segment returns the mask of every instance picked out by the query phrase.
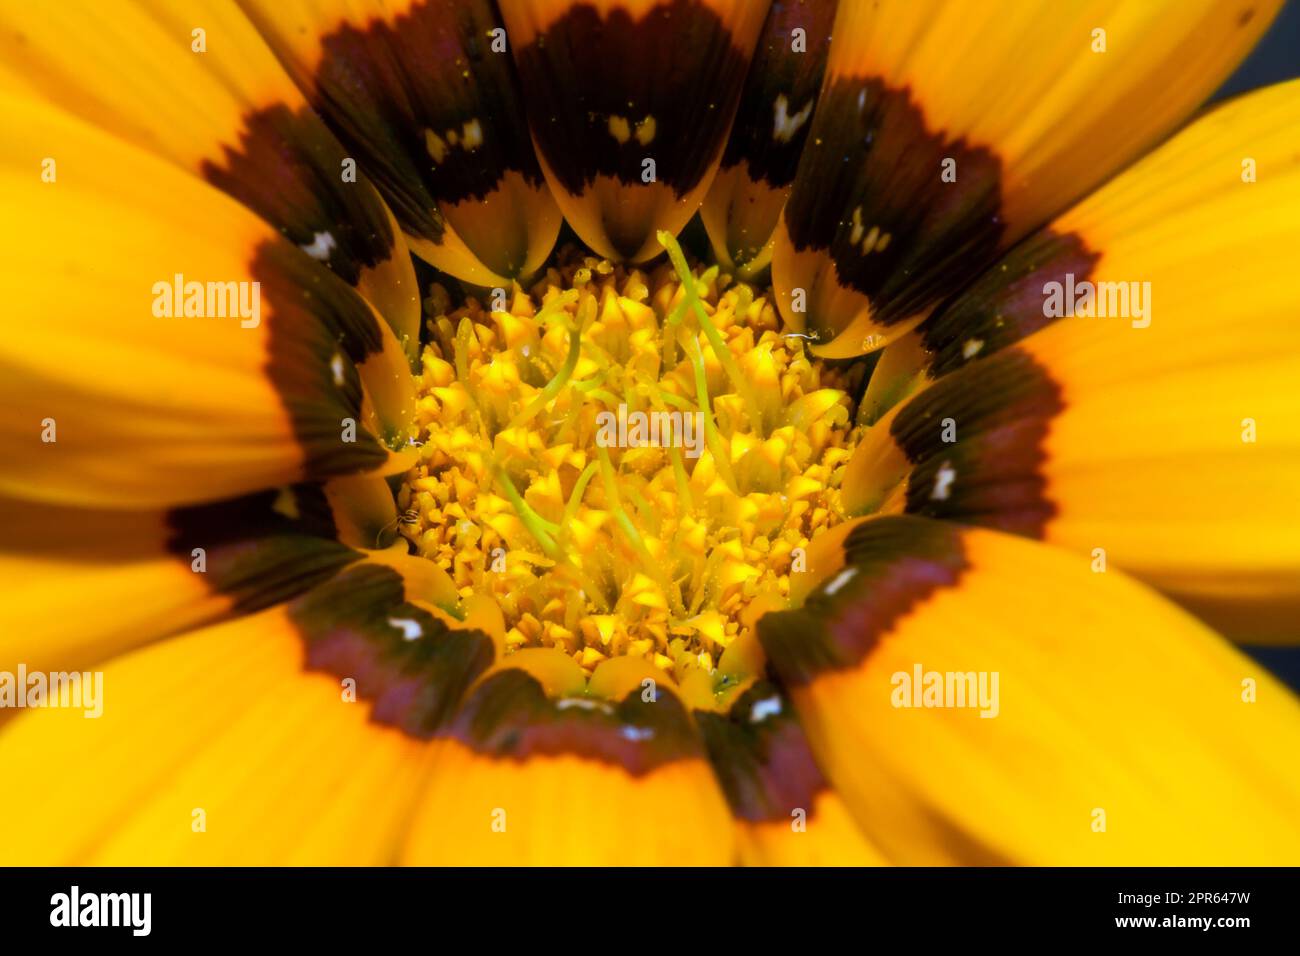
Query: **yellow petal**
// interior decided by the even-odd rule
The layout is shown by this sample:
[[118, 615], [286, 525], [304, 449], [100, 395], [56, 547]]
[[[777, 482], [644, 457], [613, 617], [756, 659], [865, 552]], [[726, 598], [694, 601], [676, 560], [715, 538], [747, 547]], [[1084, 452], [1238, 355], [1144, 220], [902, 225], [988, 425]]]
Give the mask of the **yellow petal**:
[[[0, 349], [0, 441], [8, 464], [0, 481], [0, 495], [102, 507], [157, 507], [229, 497], [310, 477], [384, 467], [388, 455], [360, 425], [363, 395], [354, 363], [380, 356], [386, 330], [359, 296], [237, 203], [166, 163], [40, 104], [4, 98], [4, 112], [23, 133], [0, 144], [0, 177], [11, 218], [0, 242], [9, 315]], [[357, 423], [350, 442], [345, 419]]]
[[[97, 511], [0, 499], [0, 603], [5, 609], [6, 625], [0, 632], [0, 667], [11, 670], [21, 661], [30, 669], [77, 670], [151, 641], [187, 631], [230, 614], [257, 610], [302, 592], [358, 556], [321, 533], [326, 531], [283, 513], [306, 506], [313, 492], [285, 490], [214, 505], [160, 512]], [[0, 719], [14, 714], [0, 709]]]
[[513, 43], [489, 0], [458, 0], [456, 4], [384, 0], [355, 4], [301, 0], [245, 0], [241, 6], [378, 188], [393, 211], [413, 252], [438, 268], [477, 285], [506, 287], [537, 272], [552, 249], [562, 221], [533, 153], [509, 51]]
[[[1215, 110], [1018, 248], [922, 333], [932, 351], [934, 383], [872, 427], [845, 474], [845, 501], [851, 509], [881, 506], [902, 473], [907, 510], [1032, 534], [1131, 572], [1178, 598], [1231, 636], [1247, 641], [1294, 639], [1300, 590], [1300, 401], [1293, 383], [1300, 379], [1300, 295], [1292, 282], [1293, 251], [1300, 239], [1300, 160], [1294, 131], [1300, 123], [1300, 83], [1292, 82], [1241, 97]], [[980, 356], [963, 358], [963, 341], [985, 344]], [[1077, 313], [1060, 318], [1053, 300]]]
[[391, 216], [363, 172], [345, 170], [346, 152], [325, 127], [247, 18], [232, 4], [218, 0], [197, 0], [183, 9], [149, 0], [124, 0], [110, 8], [81, 3], [55, 6], [9, 5], [0, 16], [0, 84], [16, 86], [175, 164], [225, 191], [257, 213], [363, 293], [414, 351], [418, 338], [420, 299], [411, 262]]
[[747, 279], [756, 276], [770, 265], [773, 233], [795, 177], [799, 158], [806, 143], [827, 60], [836, 6], [835, 0], [810, 0], [794, 4], [773, 4], [767, 16], [744, 87], [735, 122], [718, 171], [700, 211], [719, 264]]
[[[87, 720], [80, 709], [29, 710], [0, 730], [0, 757], [11, 773], [48, 782], [43, 787], [7, 787], [0, 797], [0, 859], [6, 864], [376, 864], [390, 861], [411, 800], [427, 768], [425, 744], [370, 721], [366, 704], [344, 702], [336, 677], [302, 672], [303, 644], [283, 609], [275, 609], [146, 648], [108, 665], [103, 671], [102, 717]], [[43, 768], [66, 768], [53, 784]]]
[[1300, 769], [1291, 757], [1300, 741], [1300, 706], [1284, 686], [1181, 610], [1115, 570], [1097, 574], [1083, 556], [1011, 536], [912, 517], [887, 517], [862, 521], [845, 540], [845, 568], [814, 591], [803, 609], [764, 616], [759, 633], [770, 662], [791, 693], [819, 762], [868, 835], [893, 859], [905, 863], [1013, 862], [1029, 864], [1282, 864], [1300, 855]]
[[775, 296], [786, 320], [818, 335], [818, 353], [839, 359], [881, 348], [908, 331], [944, 299], [961, 289], [1013, 243], [1168, 135], [1228, 75], [1266, 28], [1281, 3], [1249, 0], [1167, 0], [1130, 4], [1103, 2], [971, 4], [887, 0], [881, 3], [840, 3], [827, 76], [772, 256]]
[[590, 697], [548, 699], [536, 679], [514, 668], [499, 672], [474, 690], [444, 739], [435, 742], [435, 770], [415, 816], [402, 856], [403, 862], [431, 865], [725, 865], [734, 859], [734, 839], [726, 807], [683, 707], [669, 691], [660, 687], [656, 701], [643, 703], [639, 689], [616, 705]]
[[553, 0], [520, 0], [501, 6], [522, 84], [530, 127], [542, 169], [565, 218], [590, 248], [610, 259], [645, 261], [662, 253], [656, 231], [678, 232], [697, 210], [713, 178], [734, 117], [749, 63], [769, 4], [747, 0], [700, 0], [664, 10], [643, 0], [602, 0], [581, 4], [558, 3]]
[[746, 865], [879, 865], [886, 861], [879, 851], [871, 846], [821, 772], [788, 697], [768, 681], [758, 681], [738, 695], [725, 713], [698, 711], [694, 714], [709, 752], [709, 756], [736, 821], [739, 861]]

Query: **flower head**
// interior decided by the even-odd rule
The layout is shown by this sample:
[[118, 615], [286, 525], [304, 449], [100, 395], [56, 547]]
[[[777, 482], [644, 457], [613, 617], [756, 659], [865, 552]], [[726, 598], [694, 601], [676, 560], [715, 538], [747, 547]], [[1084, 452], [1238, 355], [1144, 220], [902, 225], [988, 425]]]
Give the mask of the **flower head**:
[[178, 6], [133, 0], [107, 9], [6, 4], [0, 12], [1, 99], [17, 133], [0, 148], [0, 174], [13, 209], [2, 257], [12, 302], [0, 345], [0, 553], [7, 624], [0, 632], [0, 764], [51, 787], [0, 794], [0, 859], [8, 862], [699, 863], [1295, 863], [1300, 709], [1290, 691], [1230, 643], [1292, 640], [1300, 593], [1299, 328], [1289, 266], [1300, 226], [1300, 81], [1264, 89], [1188, 119], [1267, 28], [1277, 2], [1001, 5], [815, 0], [385, 0], [350, 6], [246, 1]]

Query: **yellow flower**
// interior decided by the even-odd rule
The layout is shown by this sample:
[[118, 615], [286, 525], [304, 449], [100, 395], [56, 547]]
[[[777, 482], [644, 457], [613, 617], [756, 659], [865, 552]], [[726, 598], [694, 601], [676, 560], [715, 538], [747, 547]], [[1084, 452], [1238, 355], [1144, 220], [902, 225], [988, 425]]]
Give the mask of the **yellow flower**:
[[35, 5], [0, 3], [4, 316], [0, 347], [0, 767], [0, 863], [829, 864], [833, 863], [1300, 863], [1300, 705], [1232, 642], [1293, 641], [1300, 602], [1300, 294], [1291, 274], [1300, 228], [1300, 81], [1264, 89], [1188, 119], [1269, 26], [1277, 1], [1035, 4], [717, 0], [339, 0]]

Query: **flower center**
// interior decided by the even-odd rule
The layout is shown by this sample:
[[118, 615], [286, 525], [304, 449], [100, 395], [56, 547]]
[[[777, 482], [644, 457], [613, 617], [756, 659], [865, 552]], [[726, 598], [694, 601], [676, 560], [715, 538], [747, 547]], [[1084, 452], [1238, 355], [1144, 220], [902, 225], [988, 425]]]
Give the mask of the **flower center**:
[[611, 656], [640, 656], [678, 677], [689, 667], [711, 672], [725, 648], [749, 635], [759, 613], [785, 604], [791, 572], [801, 572], [810, 538], [844, 519], [838, 486], [859, 432], [851, 425], [847, 374], [810, 358], [800, 337], [783, 335], [769, 300], [712, 269], [691, 271], [672, 236], [661, 234], [672, 261], [648, 274], [568, 252], [526, 296], [521, 289], [492, 312], [473, 299], [452, 312], [441, 290], [435, 289], [431, 341], [424, 349], [418, 384], [421, 458], [399, 492], [400, 533], [448, 572], [463, 597], [489, 594], [501, 611], [508, 648], [557, 647], [588, 671]]

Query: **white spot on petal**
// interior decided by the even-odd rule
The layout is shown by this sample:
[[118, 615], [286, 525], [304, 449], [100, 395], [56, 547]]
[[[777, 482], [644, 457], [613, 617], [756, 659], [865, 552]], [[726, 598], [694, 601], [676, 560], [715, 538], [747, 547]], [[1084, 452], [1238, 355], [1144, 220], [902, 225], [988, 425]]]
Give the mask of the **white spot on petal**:
[[750, 723], [759, 723], [771, 716], [782, 713], [782, 700], [777, 694], [768, 698], [757, 701], [753, 704], [749, 717]]
[[857, 574], [857, 567], [849, 567], [844, 569], [823, 588], [824, 593], [831, 596], [835, 595], [846, 584]]
[[330, 232], [315, 232], [313, 243], [303, 244], [299, 247], [313, 258], [323, 262], [328, 260], [332, 251], [338, 245]]
[[956, 472], [948, 462], [944, 462], [936, 473], [934, 487], [931, 494], [932, 500], [947, 500], [949, 496], [951, 483], [956, 479]]
[[388, 625], [402, 631], [404, 639], [408, 641], [413, 641], [418, 639], [423, 636], [423, 629], [419, 622], [413, 619], [407, 618], [387, 618]]
[[789, 142], [810, 117], [812, 112], [813, 104], [811, 100], [800, 110], [792, 115], [789, 111], [789, 102], [785, 94], [781, 94], [777, 97], [774, 107], [774, 118], [773, 137], [778, 142]]
[[567, 697], [556, 701], [556, 710], [564, 710], [575, 708], [591, 711], [598, 710], [607, 713], [611, 713], [612, 709], [608, 703], [596, 699], [581, 697]]

